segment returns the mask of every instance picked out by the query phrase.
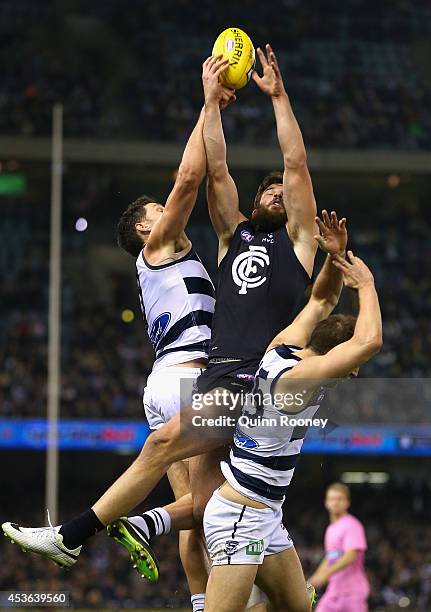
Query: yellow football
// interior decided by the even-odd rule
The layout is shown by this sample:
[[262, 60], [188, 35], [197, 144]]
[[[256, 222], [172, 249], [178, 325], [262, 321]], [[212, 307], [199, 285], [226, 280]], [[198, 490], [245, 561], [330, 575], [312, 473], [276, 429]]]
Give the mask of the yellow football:
[[220, 79], [225, 86], [235, 89], [240, 89], [247, 85], [250, 79], [255, 66], [255, 52], [252, 41], [246, 33], [238, 28], [232, 27], [223, 31], [216, 40], [212, 51], [212, 55], [217, 55], [222, 54], [224, 59], [229, 58], [229, 64], [226, 70], [221, 74]]

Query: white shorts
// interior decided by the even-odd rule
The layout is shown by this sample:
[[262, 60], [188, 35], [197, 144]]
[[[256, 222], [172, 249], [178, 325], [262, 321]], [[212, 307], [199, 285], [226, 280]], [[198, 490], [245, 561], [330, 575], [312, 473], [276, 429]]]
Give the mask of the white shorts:
[[151, 373], [148, 378], [143, 397], [144, 408], [147, 420], [151, 429], [157, 429], [161, 427], [183, 408], [191, 403], [192, 395], [194, 391], [196, 379], [204, 370], [200, 368], [193, 368], [181, 366], [172, 366], [163, 368]]
[[277, 510], [270, 508], [259, 509], [243, 505], [227, 500], [219, 494], [217, 489], [213, 494], [206, 507], [204, 515], [204, 531], [208, 550], [212, 565], [245, 564], [262, 564], [265, 556], [282, 552], [289, 549], [293, 546], [293, 542], [282, 522], [282, 512], [281, 508]]

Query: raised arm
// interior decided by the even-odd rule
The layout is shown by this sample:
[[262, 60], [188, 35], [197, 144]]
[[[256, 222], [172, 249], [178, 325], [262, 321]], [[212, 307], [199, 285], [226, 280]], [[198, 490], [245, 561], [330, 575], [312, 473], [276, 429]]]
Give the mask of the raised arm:
[[328, 255], [313, 285], [309, 301], [291, 324], [275, 337], [269, 348], [283, 344], [289, 344], [304, 347], [308, 344], [311, 335], [317, 324], [329, 316], [338, 302], [343, 283], [343, 273], [332, 264], [335, 256], [345, 257], [345, 251], [347, 243], [346, 218], [339, 220], [333, 210], [329, 216], [326, 210], [322, 210], [322, 220], [317, 217], [315, 219], [320, 231], [320, 235], [314, 237], [320, 246]]
[[308, 169], [306, 152], [301, 132], [293, 112], [283, 81], [276, 57], [270, 46], [266, 44], [267, 58], [261, 49], [256, 49], [263, 69], [262, 78], [254, 71], [253, 78], [261, 90], [271, 97], [276, 120], [278, 138], [284, 161], [283, 190], [283, 198], [288, 220], [287, 224], [289, 236], [293, 243], [295, 252], [307, 272], [311, 275], [313, 268], [316, 249], [316, 243], [314, 239], [316, 232], [315, 217], [317, 212], [311, 179]]
[[345, 286], [358, 290], [359, 304], [359, 313], [356, 323], [354, 333], [351, 339], [336, 346], [325, 355], [311, 357], [301, 362], [288, 374], [287, 378], [317, 379], [322, 380], [334, 378], [345, 377], [358, 368], [379, 351], [382, 345], [382, 325], [380, 307], [372, 273], [361, 259], [355, 256], [349, 250], [348, 260], [336, 255], [332, 264], [343, 273]]
[[209, 57], [204, 63], [202, 75], [205, 99], [205, 118], [203, 136], [207, 160], [207, 194], [210, 218], [219, 239], [219, 262], [223, 258], [229, 246], [230, 240], [237, 226], [245, 217], [240, 213], [237, 189], [228, 169], [226, 157], [226, 146], [221, 119], [220, 100], [224, 90], [219, 82], [219, 75], [226, 67], [229, 61], [219, 62], [221, 56]]
[[175, 182], [174, 186], [166, 202], [164, 213], [152, 230], [146, 246], [146, 252], [155, 251], [176, 241], [184, 231], [196, 201], [198, 190], [206, 171], [206, 159], [203, 141], [204, 109], [202, 109], [198, 120], [190, 136], [184, 151]]

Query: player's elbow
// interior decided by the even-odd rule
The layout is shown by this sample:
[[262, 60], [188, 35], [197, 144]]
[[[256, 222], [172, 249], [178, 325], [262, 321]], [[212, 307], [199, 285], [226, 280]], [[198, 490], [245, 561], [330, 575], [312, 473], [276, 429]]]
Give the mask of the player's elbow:
[[292, 170], [299, 170], [307, 167], [307, 155], [306, 151], [304, 147], [298, 149], [296, 148], [288, 151], [284, 153], [283, 157], [284, 165], [285, 170], [291, 171]]
[[359, 342], [364, 362], [368, 360], [378, 353], [379, 353], [382, 347], [383, 343], [382, 333], [377, 333], [364, 339], [360, 339]]
[[381, 349], [383, 345], [383, 338], [381, 333], [377, 333], [377, 334], [368, 340], [368, 344], [369, 350], [374, 355], [378, 353]]
[[328, 313], [326, 312], [330, 313], [327, 316], [335, 309], [338, 304], [339, 300], [339, 294], [334, 293], [326, 298], [326, 299], [322, 301], [322, 305], [321, 307], [323, 312]]
[[223, 160], [213, 162], [209, 163], [208, 162], [207, 173], [209, 183], [219, 183], [227, 180], [228, 176], [228, 168], [226, 162]]
[[185, 165], [181, 165], [178, 171], [176, 179], [176, 186], [180, 189], [186, 193], [194, 192], [198, 189], [202, 179], [202, 175], [197, 171], [193, 167]]

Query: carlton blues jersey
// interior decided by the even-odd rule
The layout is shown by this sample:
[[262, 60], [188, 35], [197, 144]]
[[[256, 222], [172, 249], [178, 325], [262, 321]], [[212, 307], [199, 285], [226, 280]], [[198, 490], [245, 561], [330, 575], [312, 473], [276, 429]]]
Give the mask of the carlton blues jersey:
[[157, 370], [161, 365], [168, 366], [200, 358], [207, 358], [215, 303], [215, 290], [210, 278], [197, 254], [190, 245], [178, 259], [169, 263], [156, 266], [151, 265], [146, 261], [143, 249], [136, 262], [138, 287], [142, 311], [148, 325], [148, 334], [156, 354], [156, 360], [152, 371]]
[[276, 403], [280, 401], [274, 392], [275, 386], [281, 375], [296, 366], [300, 358], [295, 356], [298, 347], [280, 345], [268, 351], [264, 356], [255, 377], [254, 397], [260, 396], [262, 400], [260, 407], [251, 414], [245, 409], [238, 421], [233, 444], [228, 462], [222, 462], [221, 466], [223, 474], [233, 488], [244, 495], [273, 507], [278, 507], [283, 503], [297, 463], [307, 429], [324, 398], [324, 390], [320, 386], [307, 401], [300, 392], [292, 401], [297, 410], [290, 413], [286, 407]]
[[227, 253], [219, 266], [217, 285], [217, 300], [213, 323], [210, 358], [220, 357], [229, 357], [255, 361], [254, 372], [271, 339], [292, 321], [310, 280], [307, 273], [297, 258], [295, 254], [285, 226], [271, 233], [256, 231], [248, 220], [239, 224], [233, 236]]

